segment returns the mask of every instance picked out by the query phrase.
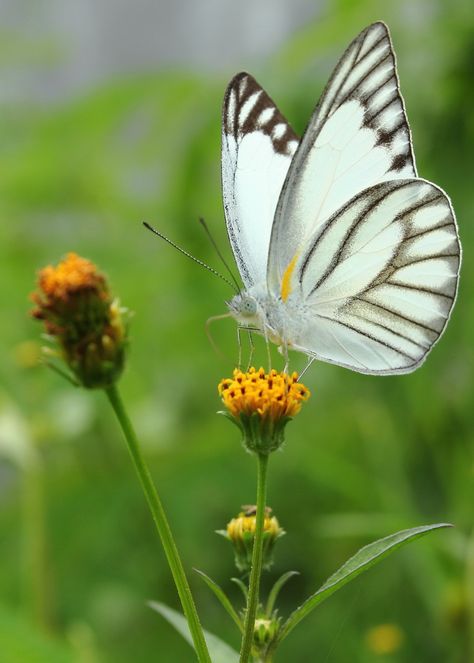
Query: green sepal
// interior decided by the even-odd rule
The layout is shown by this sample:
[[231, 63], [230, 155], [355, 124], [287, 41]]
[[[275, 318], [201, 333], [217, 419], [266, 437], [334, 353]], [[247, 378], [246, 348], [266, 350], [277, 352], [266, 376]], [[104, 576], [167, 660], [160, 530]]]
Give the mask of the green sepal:
[[281, 447], [284, 442], [284, 429], [292, 417], [283, 417], [275, 419], [268, 415], [263, 417], [257, 411], [249, 415], [242, 412], [236, 417], [225, 411], [218, 411], [240, 429], [242, 436], [242, 442], [244, 446], [249, 452], [258, 454], [267, 455]]
[[42, 358], [42, 363], [48, 368], [71, 384], [72, 386], [76, 387], [80, 387], [81, 383], [74, 377], [74, 375], [61, 366], [56, 363], [54, 363], [48, 359]]
[[275, 603], [279, 593], [282, 588], [286, 583], [289, 579], [296, 575], [299, 575], [299, 572], [295, 571], [290, 571], [283, 574], [274, 584], [269, 594], [266, 605], [265, 610], [265, 615], [269, 618], [273, 612]]
[[232, 577], [229, 579], [236, 584], [239, 587], [243, 594], [245, 603], [247, 602], [248, 596], [248, 588], [245, 584], [240, 578]]
[[243, 624], [240, 617], [234, 608], [230, 600], [227, 596], [222, 588], [211, 578], [206, 574], [198, 569], [194, 568], [193, 570], [201, 577], [214, 594], [229, 615], [236, 624], [240, 632], [243, 633]]

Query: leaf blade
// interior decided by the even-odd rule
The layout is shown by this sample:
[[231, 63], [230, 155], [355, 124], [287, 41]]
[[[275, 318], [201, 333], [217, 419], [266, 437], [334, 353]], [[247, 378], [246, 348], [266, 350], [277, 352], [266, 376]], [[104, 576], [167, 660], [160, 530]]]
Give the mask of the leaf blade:
[[[205, 630], [204, 634], [211, 658], [212, 663], [238, 663], [239, 659], [239, 654], [226, 643], [215, 635]], [[183, 638], [194, 648], [194, 646], [187, 622], [183, 615], [162, 603], [154, 601], [149, 601], [148, 605], [170, 623]]]
[[226, 611], [238, 627], [240, 632], [243, 633], [243, 624], [238, 614], [227, 596], [218, 584], [206, 574], [198, 569], [194, 568], [194, 571], [201, 577], [217, 598]]
[[432, 525], [422, 526], [400, 531], [371, 543], [363, 547], [350, 558], [333, 574], [329, 577], [323, 585], [289, 616], [282, 628], [278, 639], [280, 643], [301, 620], [305, 617], [318, 605], [340, 588], [402, 546], [435, 530], [453, 526], [447, 523], [438, 523]]

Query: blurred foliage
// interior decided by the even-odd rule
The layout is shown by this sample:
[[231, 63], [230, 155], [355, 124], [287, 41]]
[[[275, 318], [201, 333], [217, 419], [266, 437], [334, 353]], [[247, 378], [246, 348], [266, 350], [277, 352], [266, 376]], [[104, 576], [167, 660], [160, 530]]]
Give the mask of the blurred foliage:
[[[139, 222], [146, 219], [194, 254], [219, 268], [219, 263], [196, 219], [202, 215], [229, 256], [223, 220], [219, 168], [221, 98], [231, 71], [215, 78], [168, 71], [116, 80], [82, 97], [57, 106], [4, 104], [0, 129], [0, 305], [2, 309], [0, 387], [0, 575], [2, 660], [11, 663], [45, 660], [96, 663], [160, 660], [193, 661], [191, 650], [145, 603], [153, 598], [178, 607], [175, 591], [119, 431], [101, 392], [80, 393], [37, 364], [40, 327], [27, 316], [35, 271], [72, 250], [96, 262], [108, 274], [115, 292], [135, 312], [129, 363], [121, 384], [188, 567], [203, 568], [241, 601], [228, 579], [233, 573], [231, 552], [213, 531], [223, 527], [240, 505], [254, 501], [255, 467], [228, 423], [218, 416], [217, 381], [231, 371], [237, 355], [234, 324], [226, 320], [212, 329], [224, 357], [215, 355], [203, 332], [205, 319], [224, 310], [228, 288], [146, 232]], [[414, 375], [386, 378], [364, 376], [318, 363], [304, 379], [313, 392], [310, 404], [290, 428], [286, 448], [271, 461], [269, 502], [288, 534], [279, 545], [272, 579], [290, 568], [302, 572], [283, 591], [281, 611], [286, 614], [361, 545], [398, 529], [441, 520], [456, 523], [456, 529], [439, 533], [395, 556], [327, 602], [285, 642], [278, 660], [377, 663], [465, 663], [474, 650], [473, 527], [474, 481], [473, 332], [472, 191], [474, 17], [470, 2], [385, 2], [340, 0], [329, 5], [277, 53], [253, 71], [300, 133], [337, 58], [358, 30], [380, 17], [391, 27], [420, 173], [448, 190], [458, 217], [465, 256], [458, 302], [444, 338]], [[237, 647], [237, 635], [206, 586], [191, 578], [204, 625]], [[399, 633], [389, 653], [379, 633]]]

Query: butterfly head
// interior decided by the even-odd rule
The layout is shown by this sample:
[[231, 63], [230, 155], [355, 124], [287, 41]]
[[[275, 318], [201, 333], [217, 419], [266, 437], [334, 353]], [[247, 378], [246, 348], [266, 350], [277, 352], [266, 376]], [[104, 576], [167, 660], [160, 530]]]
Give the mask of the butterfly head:
[[231, 313], [237, 320], [240, 323], [247, 325], [254, 323], [259, 317], [257, 300], [253, 296], [246, 292], [243, 292], [236, 295], [229, 301], [227, 303]]

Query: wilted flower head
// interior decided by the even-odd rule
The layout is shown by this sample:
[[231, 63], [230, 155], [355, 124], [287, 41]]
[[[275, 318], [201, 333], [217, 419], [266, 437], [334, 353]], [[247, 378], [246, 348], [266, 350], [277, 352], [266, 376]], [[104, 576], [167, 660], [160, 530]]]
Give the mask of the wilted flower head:
[[70, 252], [56, 267], [50, 265], [41, 270], [38, 277], [38, 291], [31, 295], [36, 307], [32, 312], [33, 317], [43, 321], [48, 334], [56, 340], [59, 346], [61, 356], [82, 386], [91, 388], [105, 387], [117, 380], [123, 368], [127, 333], [123, 317], [126, 312], [111, 295], [105, 278], [92, 262]]
[[263, 369], [250, 368], [248, 372], [243, 372], [238, 369], [234, 370], [233, 377], [223, 379], [218, 386], [219, 393], [232, 421], [238, 425], [243, 434], [243, 442], [248, 450], [262, 454], [267, 454], [281, 446], [284, 440], [284, 428], [290, 419], [294, 417], [301, 409], [301, 404], [309, 398], [310, 392], [303, 384], [298, 382], [297, 372], [290, 375], [272, 370], [267, 375]]
[[[236, 565], [240, 572], [248, 572], [251, 567], [253, 544], [255, 536], [256, 524], [256, 507], [245, 505], [236, 517], [232, 518], [227, 525], [226, 530], [219, 530], [218, 533], [221, 534], [231, 542], [234, 548]], [[263, 529], [263, 568], [269, 569], [273, 562], [273, 551], [276, 540], [286, 533], [280, 526], [276, 517], [271, 515], [273, 510], [266, 506]]]

